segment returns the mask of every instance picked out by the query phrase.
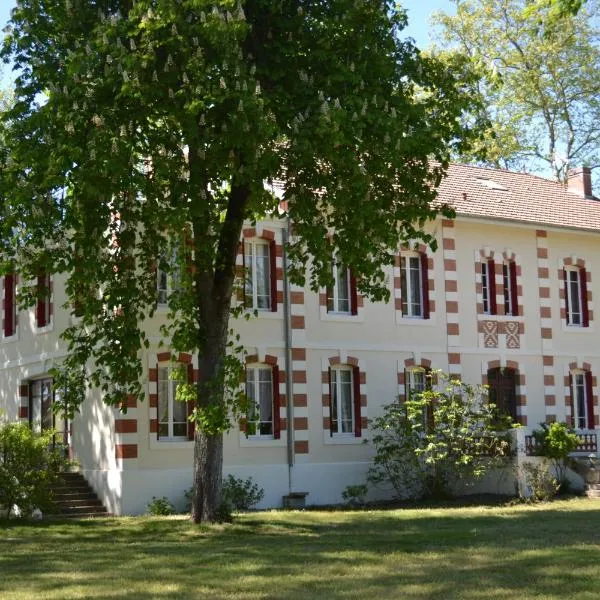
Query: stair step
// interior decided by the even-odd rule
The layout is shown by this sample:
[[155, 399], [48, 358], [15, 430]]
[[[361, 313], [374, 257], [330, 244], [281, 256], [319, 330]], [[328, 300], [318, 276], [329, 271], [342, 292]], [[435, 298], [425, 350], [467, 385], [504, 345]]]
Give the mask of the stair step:
[[60, 506], [60, 513], [64, 515], [67, 514], [80, 514], [84, 513], [105, 514], [106, 510], [103, 506], [84, 504], [86, 505], [72, 506]]
[[108, 514], [102, 503], [81, 473], [75, 472], [61, 473], [61, 478], [52, 488], [56, 510], [55, 515], [49, 515], [50, 518], [85, 518], [89, 516], [107, 516]]
[[61, 509], [66, 508], [70, 509], [73, 508], [85, 506], [86, 507], [100, 507], [104, 509], [103, 505], [99, 499], [94, 497], [90, 498], [86, 498], [66, 500], [62, 500], [59, 505]]

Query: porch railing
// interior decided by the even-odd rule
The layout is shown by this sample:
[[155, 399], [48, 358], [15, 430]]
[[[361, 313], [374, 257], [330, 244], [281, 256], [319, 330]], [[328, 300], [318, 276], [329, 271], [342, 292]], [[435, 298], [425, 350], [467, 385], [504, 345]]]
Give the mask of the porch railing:
[[[574, 452], [581, 453], [596, 453], [598, 449], [597, 440], [597, 433], [578, 433], [579, 444]], [[537, 446], [535, 438], [531, 435], [525, 435], [525, 452], [527, 456], [534, 456], [537, 454], [536, 449]]]

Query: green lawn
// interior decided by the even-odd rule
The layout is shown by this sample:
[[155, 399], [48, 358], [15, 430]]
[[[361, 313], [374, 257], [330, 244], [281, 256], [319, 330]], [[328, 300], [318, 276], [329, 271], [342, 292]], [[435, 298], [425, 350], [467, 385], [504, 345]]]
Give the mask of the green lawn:
[[600, 597], [600, 501], [580, 499], [536, 506], [452, 508], [351, 512], [263, 512], [240, 516], [234, 525], [194, 526], [184, 517], [128, 518], [30, 524], [0, 523], [0, 599], [5, 600], [144, 598], [175, 599], [325, 598], [396, 599], [595, 599]]

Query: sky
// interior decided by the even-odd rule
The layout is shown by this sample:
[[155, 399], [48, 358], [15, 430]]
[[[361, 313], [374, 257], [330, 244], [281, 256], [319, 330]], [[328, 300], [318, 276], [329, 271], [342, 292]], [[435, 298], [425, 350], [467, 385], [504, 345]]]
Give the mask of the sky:
[[[414, 38], [418, 47], [426, 47], [429, 43], [429, 27], [428, 20], [431, 13], [437, 10], [441, 10], [445, 12], [454, 12], [454, 3], [449, 0], [403, 0], [402, 4], [407, 9], [408, 13], [409, 24], [405, 32], [406, 36]], [[3, 29], [9, 18], [11, 9], [16, 5], [16, 0], [0, 0], [0, 29]], [[5, 66], [1, 66], [2, 72], [0, 79], [0, 87], [6, 85], [11, 79], [10, 67]]]

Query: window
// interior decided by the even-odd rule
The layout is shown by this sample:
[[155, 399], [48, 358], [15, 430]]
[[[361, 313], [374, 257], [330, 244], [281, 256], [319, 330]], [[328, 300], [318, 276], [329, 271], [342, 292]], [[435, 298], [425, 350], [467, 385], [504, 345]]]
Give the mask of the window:
[[264, 437], [278, 439], [280, 435], [279, 418], [279, 380], [277, 367], [266, 366], [251, 366], [246, 368], [246, 393], [249, 403], [246, 424], [246, 436], [251, 437]]
[[178, 256], [176, 250], [171, 251], [170, 257], [165, 254], [160, 261], [156, 270], [157, 278], [156, 282], [157, 286], [157, 305], [164, 306], [168, 305], [168, 298], [171, 291], [180, 289], [181, 284], [180, 277], [180, 266], [178, 262]]
[[408, 255], [402, 255], [400, 260], [401, 278], [401, 291], [402, 313], [404, 317], [429, 319], [429, 313], [428, 278], [427, 255], [423, 254]]
[[504, 302], [504, 315], [518, 316], [518, 299], [517, 292], [516, 269], [516, 265], [514, 261], [507, 261], [503, 263], [503, 280]]
[[571, 373], [569, 377], [570, 381], [571, 404], [572, 424], [577, 429], [594, 429], [595, 425], [594, 420], [592, 383], [591, 371], [576, 371]]
[[[420, 393], [426, 390], [430, 390], [432, 385], [430, 369], [422, 368], [414, 368], [405, 370], [405, 396], [407, 400], [411, 400], [412, 396]], [[423, 426], [428, 429], [433, 429], [433, 407], [430, 405], [425, 408], [423, 415]]]
[[37, 432], [46, 431], [52, 429], [56, 432], [53, 439], [53, 445], [64, 443], [66, 445], [68, 438], [68, 433], [67, 420], [56, 413], [53, 409], [53, 405], [58, 394], [54, 389], [52, 378], [43, 378], [34, 380], [29, 383], [29, 419], [32, 429]]
[[497, 314], [495, 275], [495, 264], [493, 259], [483, 260], [481, 264], [482, 299], [483, 301], [483, 313], [491, 315]]
[[567, 325], [585, 327], [589, 327], [589, 317], [587, 301], [587, 291], [586, 272], [585, 268], [570, 268], [564, 270], [564, 287], [565, 297], [566, 319]]
[[357, 300], [356, 281], [352, 273], [352, 270], [335, 262], [333, 264], [333, 271], [334, 285], [327, 288], [327, 312], [357, 315]]
[[36, 307], [36, 326], [39, 328], [47, 327], [50, 323], [51, 313], [50, 276], [44, 274], [37, 277], [37, 293], [38, 295]]
[[329, 368], [330, 431], [330, 435], [353, 435], [358, 438], [362, 435], [361, 425], [360, 402], [360, 375], [358, 367], [342, 366], [334, 368]]
[[[176, 396], [177, 386], [185, 381], [172, 378], [173, 367], [166, 365], [158, 365], [158, 421], [157, 434], [159, 439], [167, 441], [193, 439], [194, 425], [187, 419], [193, 404], [178, 401]], [[191, 365], [188, 365], [188, 382], [193, 382]]]
[[10, 273], [4, 276], [4, 302], [3, 333], [5, 338], [12, 337], [16, 332], [16, 321], [17, 317], [16, 304], [16, 276], [14, 273]]
[[244, 241], [244, 266], [246, 275], [244, 291], [246, 307], [262, 311], [277, 311], [276, 292], [275, 263], [275, 244], [265, 241]]
[[495, 405], [500, 413], [509, 416], [515, 421], [517, 417], [516, 412], [516, 389], [517, 373], [515, 369], [509, 368], [494, 368], [488, 370], [487, 376], [489, 389], [488, 388], [489, 401]]

